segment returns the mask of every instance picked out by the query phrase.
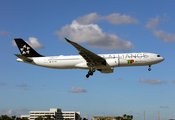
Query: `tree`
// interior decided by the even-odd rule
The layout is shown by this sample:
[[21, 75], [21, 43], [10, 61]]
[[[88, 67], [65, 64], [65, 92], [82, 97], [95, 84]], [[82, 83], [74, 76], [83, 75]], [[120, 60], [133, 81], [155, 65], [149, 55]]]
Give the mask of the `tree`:
[[21, 118], [19, 117], [17, 117], [16, 120], [21, 120]]
[[5, 115], [1, 115], [0, 120], [11, 120], [11, 118], [9, 116]]
[[46, 119], [45, 117], [45, 120], [52, 120], [51, 115], [45, 115]]
[[35, 118], [35, 120], [43, 120], [43, 117], [41, 116], [37, 116], [39, 117]]
[[130, 115], [125, 116], [127, 117], [127, 120], [130, 120]]
[[104, 118], [100, 118], [97, 120], [107, 120]]
[[120, 120], [132, 120], [133, 119], [133, 115], [128, 115], [124, 114], [123, 117], [124, 118]]
[[126, 116], [128, 115], [124, 114], [123, 117], [123, 119], [126, 119]]
[[115, 120], [120, 120], [120, 117], [115, 117]]
[[13, 116], [9, 117], [8, 115], [1, 115], [0, 118], [0, 120], [28, 120], [28, 118], [22, 118], [22, 119], [19, 117]]
[[28, 118], [24, 117], [20, 120], [30, 120]]
[[87, 120], [89, 119], [83, 118], [83, 120]]
[[11, 119], [14, 120], [16, 119], [16, 116], [11, 116]]
[[123, 117], [117, 116], [119, 117], [115, 117], [116, 120], [123, 120]]

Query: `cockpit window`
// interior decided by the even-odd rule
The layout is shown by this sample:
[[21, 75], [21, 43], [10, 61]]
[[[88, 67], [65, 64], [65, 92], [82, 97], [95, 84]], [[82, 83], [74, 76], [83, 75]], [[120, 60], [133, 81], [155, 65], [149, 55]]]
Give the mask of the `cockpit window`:
[[157, 55], [157, 57], [162, 57], [159, 55]]

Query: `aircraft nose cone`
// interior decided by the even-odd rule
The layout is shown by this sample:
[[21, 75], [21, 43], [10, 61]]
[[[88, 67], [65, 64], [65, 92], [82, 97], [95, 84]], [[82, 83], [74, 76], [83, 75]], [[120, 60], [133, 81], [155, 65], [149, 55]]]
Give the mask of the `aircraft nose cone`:
[[164, 61], [164, 58], [162, 56], [162, 61]]

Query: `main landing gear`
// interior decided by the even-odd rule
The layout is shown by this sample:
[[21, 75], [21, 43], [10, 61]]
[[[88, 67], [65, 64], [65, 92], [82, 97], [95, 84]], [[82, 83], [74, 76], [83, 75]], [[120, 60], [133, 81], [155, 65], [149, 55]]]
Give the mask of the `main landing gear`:
[[92, 76], [95, 71], [95, 68], [91, 67], [89, 70], [87, 76], [86, 74], [87, 79], [90, 75]]
[[148, 71], [151, 71], [151, 65], [149, 65]]

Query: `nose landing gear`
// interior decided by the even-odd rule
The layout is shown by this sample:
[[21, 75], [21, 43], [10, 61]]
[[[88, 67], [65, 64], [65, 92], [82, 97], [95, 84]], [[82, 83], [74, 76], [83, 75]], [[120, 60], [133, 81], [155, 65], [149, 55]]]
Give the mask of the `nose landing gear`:
[[149, 65], [148, 71], [151, 71], [151, 65]]

